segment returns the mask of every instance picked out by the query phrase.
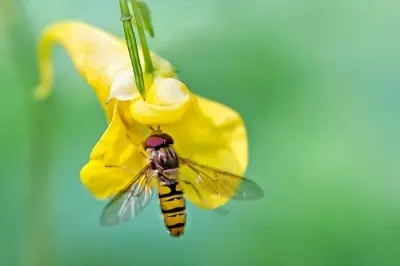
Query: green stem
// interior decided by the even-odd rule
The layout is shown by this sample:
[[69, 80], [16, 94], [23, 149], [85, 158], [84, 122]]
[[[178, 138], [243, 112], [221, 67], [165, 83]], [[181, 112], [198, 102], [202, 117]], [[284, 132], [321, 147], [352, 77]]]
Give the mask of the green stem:
[[152, 74], [154, 70], [150, 54], [150, 52], [144, 30], [143, 22], [143, 18], [141, 12], [141, 11], [136, 0], [131, 0], [131, 3], [133, 12], [137, 26], [139, 37], [141, 44], [142, 52], [144, 57], [145, 65], [145, 72], [149, 74]]
[[128, 5], [127, 0], [119, 0], [121, 12], [121, 17], [126, 40], [134, 73], [136, 85], [143, 99], [145, 98], [145, 88], [143, 74], [139, 58], [136, 39], [131, 22], [131, 14]]

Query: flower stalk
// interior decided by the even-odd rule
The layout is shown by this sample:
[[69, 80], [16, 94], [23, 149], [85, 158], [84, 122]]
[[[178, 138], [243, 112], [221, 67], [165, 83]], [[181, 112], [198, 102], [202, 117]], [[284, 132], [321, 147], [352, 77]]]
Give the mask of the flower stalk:
[[134, 73], [135, 80], [137, 88], [143, 99], [145, 99], [145, 88], [142, 68], [140, 63], [136, 39], [131, 22], [132, 17], [128, 5], [127, 0], [119, 0], [121, 12], [121, 18], [125, 35], [126, 40], [131, 61]]
[[131, 4], [137, 27], [137, 29], [140, 41], [145, 64], [145, 72], [148, 74], [152, 74], [154, 69], [151, 59], [150, 52], [144, 30], [143, 19], [142, 13], [138, 3], [137, 0], [131, 0]]

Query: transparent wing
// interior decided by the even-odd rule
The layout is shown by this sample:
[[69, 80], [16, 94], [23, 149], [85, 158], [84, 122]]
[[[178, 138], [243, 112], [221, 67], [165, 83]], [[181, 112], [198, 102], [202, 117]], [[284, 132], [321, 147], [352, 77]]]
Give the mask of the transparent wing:
[[110, 226], [118, 224], [122, 222], [130, 220], [134, 218], [142, 211], [146, 208], [151, 201], [153, 193], [152, 189], [148, 181], [147, 175], [149, 167], [146, 166], [135, 176], [127, 187], [122, 191], [115, 196], [104, 208], [100, 219], [100, 223], [105, 226]]
[[264, 191], [258, 184], [253, 181], [241, 176], [216, 168], [202, 164], [186, 158], [180, 158], [181, 167], [186, 167], [195, 173], [195, 180], [189, 180], [182, 176], [179, 177], [186, 185], [190, 185], [196, 193], [201, 199], [201, 190], [206, 189], [209, 193], [226, 198], [240, 200], [256, 200], [264, 197]]

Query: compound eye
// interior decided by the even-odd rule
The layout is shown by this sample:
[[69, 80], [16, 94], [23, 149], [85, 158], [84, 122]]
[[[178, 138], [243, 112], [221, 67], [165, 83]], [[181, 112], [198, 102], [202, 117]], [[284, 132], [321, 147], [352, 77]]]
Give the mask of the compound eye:
[[156, 148], [161, 146], [164, 145], [165, 139], [160, 136], [153, 136], [155, 135], [148, 137], [145, 143], [145, 148]]
[[174, 144], [174, 140], [173, 139], [170, 135], [164, 133], [160, 136], [162, 136], [163, 139], [164, 137], [165, 143], [166, 144], [170, 145]]

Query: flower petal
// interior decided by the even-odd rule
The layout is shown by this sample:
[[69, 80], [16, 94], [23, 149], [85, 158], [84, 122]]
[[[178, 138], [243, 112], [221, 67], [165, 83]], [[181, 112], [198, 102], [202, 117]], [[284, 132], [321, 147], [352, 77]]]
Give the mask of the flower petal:
[[81, 172], [81, 181], [96, 198], [103, 199], [114, 195], [123, 189], [146, 164], [145, 158], [141, 153], [140, 146], [131, 141], [129, 136], [133, 136], [137, 139], [142, 139], [138, 132], [133, 129], [128, 133], [124, 124], [121, 118], [120, 109], [120, 103], [116, 103], [114, 109], [114, 113], [111, 122], [103, 135], [92, 151], [88, 164], [84, 166]]

